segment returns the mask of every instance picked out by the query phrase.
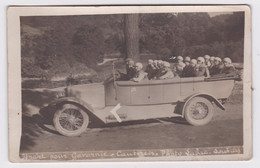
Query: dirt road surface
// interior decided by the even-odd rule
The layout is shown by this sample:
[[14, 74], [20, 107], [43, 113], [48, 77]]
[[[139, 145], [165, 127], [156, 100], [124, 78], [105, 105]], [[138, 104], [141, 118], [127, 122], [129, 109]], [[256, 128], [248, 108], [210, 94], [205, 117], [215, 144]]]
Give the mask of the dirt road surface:
[[189, 125], [186, 121], [179, 118], [169, 118], [140, 121], [103, 125], [94, 125], [79, 137], [65, 137], [56, 132], [51, 123], [51, 119], [43, 119], [39, 114], [39, 108], [45, 104], [54, 96], [52, 91], [44, 90], [23, 90], [23, 103], [22, 132], [20, 152], [22, 153], [33, 152], [51, 152], [74, 151], [118, 150], [137, 149], [157, 149], [176, 148], [211, 147], [228, 146], [243, 145], [243, 107], [242, 102], [243, 98], [242, 91], [242, 84], [236, 84], [228, 101], [225, 105], [226, 111], [215, 108], [215, 114], [212, 122], [207, 125], [197, 127]]

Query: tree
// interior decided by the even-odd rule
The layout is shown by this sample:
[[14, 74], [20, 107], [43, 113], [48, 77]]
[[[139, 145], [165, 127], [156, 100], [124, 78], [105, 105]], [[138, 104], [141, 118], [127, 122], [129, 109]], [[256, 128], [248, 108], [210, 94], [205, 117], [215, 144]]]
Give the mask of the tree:
[[[175, 26], [174, 22], [176, 22], [176, 18], [174, 15], [170, 14], [141, 14], [139, 23], [140, 25], [140, 47], [141, 51], [146, 51], [156, 54], [156, 59], [162, 59], [166, 58], [170, 56], [177, 51], [176, 47], [180, 45], [177, 44], [183, 41], [177, 40], [175, 33]], [[180, 49], [182, 48], [177, 48]]]
[[73, 50], [74, 52], [74, 57], [76, 57], [77, 61], [84, 63], [91, 66], [96, 64], [98, 62], [103, 60], [104, 52], [104, 47], [105, 41], [103, 33], [98, 27], [90, 25], [84, 25], [77, 30], [72, 39]]
[[234, 12], [228, 19], [227, 17], [226, 24], [226, 28], [228, 40], [237, 41], [241, 40], [240, 39], [244, 38], [244, 12]]
[[139, 52], [139, 35], [138, 14], [128, 14], [126, 15], [125, 16], [125, 26], [124, 31], [125, 35], [126, 51], [126, 56], [127, 58], [131, 58], [135, 60], [136, 61], [140, 59]]

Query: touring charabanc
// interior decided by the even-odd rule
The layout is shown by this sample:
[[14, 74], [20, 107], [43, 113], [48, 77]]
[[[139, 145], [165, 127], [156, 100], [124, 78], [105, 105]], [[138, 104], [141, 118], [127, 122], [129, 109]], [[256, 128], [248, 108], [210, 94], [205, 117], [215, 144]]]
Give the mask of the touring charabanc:
[[93, 118], [89, 116], [93, 116], [104, 123], [122, 122], [136, 120], [142, 120], [158, 118], [175, 117], [183, 117], [192, 125], [197, 126], [204, 125], [210, 122], [214, 113], [214, 107], [215, 105], [221, 109], [224, 110], [223, 102], [229, 97], [234, 86], [234, 81], [238, 78], [233, 75], [221, 75], [209, 78], [201, 77], [174, 78], [163, 80], [150, 80], [146, 79], [139, 82], [129, 81], [123, 81], [117, 80], [113, 69], [113, 76], [105, 81], [103, 84], [97, 84], [102, 91], [97, 95], [88, 95], [89, 84], [68, 86], [60, 96], [56, 100], [49, 104], [49, 107], [55, 108], [55, 112], [53, 120], [56, 130], [61, 134], [67, 136], [77, 136], [84, 132], [87, 128], [91, 118]]

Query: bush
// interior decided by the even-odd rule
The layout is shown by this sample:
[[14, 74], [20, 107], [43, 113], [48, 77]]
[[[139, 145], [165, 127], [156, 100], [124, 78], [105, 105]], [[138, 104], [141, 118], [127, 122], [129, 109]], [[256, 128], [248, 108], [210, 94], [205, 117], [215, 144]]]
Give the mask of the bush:
[[43, 70], [38, 66], [34, 64], [34, 58], [32, 57], [22, 57], [21, 60], [21, 73], [22, 77], [39, 78], [42, 76]]
[[191, 56], [192, 58], [196, 58], [199, 56], [203, 56], [207, 54], [213, 56], [219, 57], [223, 59], [225, 57], [229, 57], [231, 58], [233, 62], [243, 62], [243, 40], [241, 40], [237, 42], [230, 41], [222, 42], [215, 42], [209, 45], [203, 44], [204, 45], [199, 45], [188, 47], [185, 51], [184, 56]]

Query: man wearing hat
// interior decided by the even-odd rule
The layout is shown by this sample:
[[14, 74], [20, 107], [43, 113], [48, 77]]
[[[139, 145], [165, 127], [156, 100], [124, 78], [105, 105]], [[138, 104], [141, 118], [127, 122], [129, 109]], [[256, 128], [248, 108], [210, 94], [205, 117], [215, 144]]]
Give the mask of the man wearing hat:
[[126, 76], [126, 80], [129, 80], [135, 76], [135, 71], [134, 62], [131, 58], [127, 58], [126, 61], [126, 72], [127, 72]]
[[174, 75], [171, 69], [170, 68], [170, 63], [169, 63], [165, 61], [163, 63], [163, 68], [161, 74], [162, 75], [157, 78], [160, 79], [170, 79], [174, 77]]
[[216, 57], [215, 56], [214, 65], [210, 70], [210, 74], [213, 75], [215, 75], [220, 74], [222, 70], [224, 67], [224, 66], [221, 59], [222, 58]]
[[209, 55], [205, 55], [204, 57], [205, 61], [205, 65], [208, 67], [210, 67], [211, 63], [210, 62], [210, 56]]
[[142, 70], [143, 66], [142, 63], [138, 62], [135, 64], [135, 71], [136, 71], [135, 75], [131, 80], [135, 82], [139, 82], [143, 80], [147, 75], [147, 73]]
[[159, 65], [158, 61], [159, 62], [158, 60], [154, 60], [153, 63], [154, 68], [154, 72], [153, 73], [155, 74], [152, 75], [153, 77], [149, 79], [155, 79], [158, 74], [160, 73], [160, 69]]
[[216, 56], [211, 56], [210, 59], [210, 63], [212, 67], [214, 65], [215, 57]]
[[209, 62], [210, 60], [210, 66], [208, 67], [209, 71], [210, 72], [211, 72], [211, 68], [212, 69], [214, 65], [215, 57], [213, 56], [211, 56]]
[[182, 77], [195, 77], [196, 75], [197, 60], [195, 59], [191, 59], [190, 63], [189, 65], [184, 67], [182, 74]]
[[185, 56], [184, 62], [186, 66], [189, 66], [191, 59], [188, 55], [186, 58]]
[[118, 72], [120, 75], [119, 81], [120, 80], [129, 80], [134, 77], [135, 73], [134, 62], [131, 58], [127, 58], [125, 61], [126, 71], [126, 73], [123, 73], [118, 70]]
[[221, 73], [229, 74], [233, 74], [236, 73], [236, 70], [233, 64], [232, 65], [232, 60], [229, 58], [227, 57], [223, 59], [224, 68], [222, 69]]
[[197, 60], [197, 64], [196, 75], [197, 77], [201, 76], [210, 77], [209, 71], [206, 65], [205, 64], [205, 59], [202, 57], [198, 57]]
[[184, 63], [183, 62], [183, 57], [182, 56], [178, 56], [177, 59], [177, 63], [174, 68], [175, 73], [179, 76], [183, 76], [182, 75], [183, 68], [187, 65]]
[[148, 64], [145, 71], [147, 74], [147, 76], [149, 80], [153, 78], [156, 74], [156, 69], [154, 65], [154, 61], [150, 59], [148, 60]]

